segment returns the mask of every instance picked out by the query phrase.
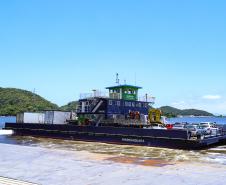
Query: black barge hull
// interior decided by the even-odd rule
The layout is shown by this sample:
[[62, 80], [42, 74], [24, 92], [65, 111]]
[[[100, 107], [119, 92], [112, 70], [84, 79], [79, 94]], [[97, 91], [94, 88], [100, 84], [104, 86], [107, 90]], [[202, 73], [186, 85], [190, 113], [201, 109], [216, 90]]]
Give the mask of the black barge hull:
[[177, 130], [169, 130], [147, 129], [114, 127], [101, 127], [87, 126], [65, 125], [41, 124], [37, 124], [5, 123], [5, 129], [13, 130], [15, 135], [17, 135], [43, 137], [55, 138], [73, 140], [85, 141], [94, 142], [100, 142], [116, 144], [137, 145], [143, 146], [158, 147], [162, 147], [178, 149], [188, 149], [186, 150], [195, 149], [200, 149], [210, 147], [211, 145], [218, 144], [225, 141], [226, 135], [223, 136], [211, 137], [200, 140], [192, 140], [188, 139], [188, 135], [187, 131]]

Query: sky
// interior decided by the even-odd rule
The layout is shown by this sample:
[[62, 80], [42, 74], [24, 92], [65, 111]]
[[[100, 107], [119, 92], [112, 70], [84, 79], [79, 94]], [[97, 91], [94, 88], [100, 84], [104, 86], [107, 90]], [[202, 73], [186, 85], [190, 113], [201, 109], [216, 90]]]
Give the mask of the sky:
[[144, 87], [140, 92], [140, 96], [146, 93], [156, 98], [156, 107], [167, 105], [183, 109], [190, 108], [204, 109], [213, 113], [226, 114], [226, 71], [226, 1], [221, 0], [212, 1], [208, 0], [138, 0], [60, 0], [1, 0], [0, 5], [0, 87], [13, 87], [33, 91], [47, 99], [61, 106], [79, 98], [80, 93], [91, 92], [92, 89], [99, 89], [105, 92], [105, 87], [115, 85], [115, 74], [119, 73], [120, 82]]

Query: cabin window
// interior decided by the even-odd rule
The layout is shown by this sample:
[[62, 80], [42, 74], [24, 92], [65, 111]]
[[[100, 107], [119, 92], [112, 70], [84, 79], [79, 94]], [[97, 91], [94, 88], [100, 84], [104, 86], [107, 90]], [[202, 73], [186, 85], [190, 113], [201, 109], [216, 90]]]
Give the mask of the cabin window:
[[131, 102], [125, 102], [125, 106], [130, 107], [131, 107]]
[[119, 101], [117, 101], [117, 106], [120, 106], [121, 104], [121, 102]]
[[135, 107], [135, 102], [132, 102], [132, 107]]
[[135, 94], [135, 91], [133, 90], [128, 90], [128, 94]]
[[137, 106], [138, 107], [142, 107], [141, 103], [137, 103], [136, 107]]
[[109, 105], [112, 105], [113, 104], [112, 100], [109, 100]]
[[131, 102], [125, 102], [126, 106], [127, 107], [131, 107]]

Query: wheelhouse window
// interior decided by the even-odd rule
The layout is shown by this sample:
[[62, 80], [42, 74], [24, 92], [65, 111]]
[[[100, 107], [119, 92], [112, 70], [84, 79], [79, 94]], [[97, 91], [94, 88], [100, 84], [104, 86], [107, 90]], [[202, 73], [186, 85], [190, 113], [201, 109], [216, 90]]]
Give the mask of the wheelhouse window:
[[111, 100], [109, 100], [109, 105], [113, 105], [113, 101]]
[[143, 107], [147, 108], [148, 107], [148, 103], [144, 103]]
[[138, 107], [142, 107], [142, 104], [141, 103], [137, 103], [136, 106]]
[[125, 106], [130, 107], [131, 107], [131, 102], [125, 102]]

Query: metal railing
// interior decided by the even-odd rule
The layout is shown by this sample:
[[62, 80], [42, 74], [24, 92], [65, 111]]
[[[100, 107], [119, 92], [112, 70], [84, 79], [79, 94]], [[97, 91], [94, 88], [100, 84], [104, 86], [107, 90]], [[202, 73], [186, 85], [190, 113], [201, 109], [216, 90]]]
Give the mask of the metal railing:
[[142, 96], [138, 98], [139, 101], [153, 103], [154, 104], [155, 103], [155, 99], [157, 98], [150, 96]]
[[81, 93], [80, 95], [80, 99], [84, 99], [95, 98], [109, 98], [109, 97], [106, 92], [96, 91], [92, 92], [94, 93]]
[[110, 96], [108, 96], [112, 99], [120, 99], [120, 93], [110, 93]]

